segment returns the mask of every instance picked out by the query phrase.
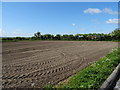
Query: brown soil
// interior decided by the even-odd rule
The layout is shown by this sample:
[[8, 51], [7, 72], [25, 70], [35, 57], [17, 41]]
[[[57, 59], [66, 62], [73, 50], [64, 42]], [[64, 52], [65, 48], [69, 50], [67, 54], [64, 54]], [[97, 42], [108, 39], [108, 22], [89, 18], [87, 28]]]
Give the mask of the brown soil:
[[38, 87], [42, 87], [47, 84], [50, 83], [53, 85], [54, 85], [63, 80], [64, 80], [70, 76], [81, 70], [87, 66], [88, 66], [88, 64], [93, 62], [99, 59], [108, 53], [112, 48], [117, 47], [118, 43], [117, 42], [113, 42], [89, 41], [25, 41], [23, 42], [4, 42], [2, 48], [3, 48], [2, 57], [2, 72], [3, 76], [2, 79], [3, 84], [2, 82], [4, 88], [16, 87], [25, 88]]

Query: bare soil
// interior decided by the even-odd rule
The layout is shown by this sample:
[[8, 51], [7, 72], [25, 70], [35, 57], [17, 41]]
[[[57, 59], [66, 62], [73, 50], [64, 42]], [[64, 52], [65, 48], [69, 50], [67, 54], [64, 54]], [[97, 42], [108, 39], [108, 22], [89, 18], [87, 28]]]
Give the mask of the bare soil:
[[55, 85], [59, 82], [65, 79], [81, 70], [87, 66], [91, 63], [92, 63], [104, 56], [113, 48], [118, 46], [118, 44], [117, 42], [95, 41], [22, 41], [20, 42], [4, 42], [2, 45], [2, 50], [3, 48], [2, 55], [2, 75], [3, 73], [2, 80], [2, 84], [4, 88], [10, 88], [18, 87], [23, 88], [42, 87], [47, 84], [49, 83], [53, 85]]

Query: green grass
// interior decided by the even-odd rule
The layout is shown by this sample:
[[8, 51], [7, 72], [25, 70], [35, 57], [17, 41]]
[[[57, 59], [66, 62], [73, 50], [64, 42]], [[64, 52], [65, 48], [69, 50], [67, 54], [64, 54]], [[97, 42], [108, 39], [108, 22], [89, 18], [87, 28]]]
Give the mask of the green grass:
[[76, 74], [77, 75], [72, 76], [67, 80], [58, 84], [58, 85], [54, 87], [56, 88], [99, 88], [102, 84], [105, 81], [115, 68], [120, 62], [120, 48], [118, 49], [119, 48], [115, 49], [117, 48], [114, 49], [108, 54], [104, 57], [99, 60], [93, 64], [84, 69]]
[[47, 84], [43, 87], [44, 89], [45, 90], [52, 90], [53, 86], [51, 84]]

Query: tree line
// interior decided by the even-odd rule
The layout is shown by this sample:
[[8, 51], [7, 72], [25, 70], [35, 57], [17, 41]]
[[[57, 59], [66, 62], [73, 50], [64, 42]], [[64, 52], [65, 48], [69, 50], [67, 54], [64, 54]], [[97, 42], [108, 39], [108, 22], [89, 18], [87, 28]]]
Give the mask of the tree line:
[[100, 33], [96, 33], [82, 34], [75, 34], [77, 35], [69, 34], [71, 35], [65, 34], [64, 35], [56, 34], [57, 35], [47, 34], [41, 35], [41, 33], [39, 32], [37, 32], [33, 35], [35, 36], [29, 37], [6, 37], [2, 38], [2, 41], [10, 41], [25, 40], [77, 40], [92, 41], [109, 41], [116, 40], [120, 40], [120, 29], [118, 29], [120, 28], [116, 29], [112, 32], [108, 34]]

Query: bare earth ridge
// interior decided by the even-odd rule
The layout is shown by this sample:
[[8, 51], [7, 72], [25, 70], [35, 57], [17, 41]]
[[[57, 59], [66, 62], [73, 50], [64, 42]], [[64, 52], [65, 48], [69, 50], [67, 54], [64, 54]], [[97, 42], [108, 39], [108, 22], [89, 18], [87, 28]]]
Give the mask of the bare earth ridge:
[[20, 42], [6, 42], [2, 44], [3, 51], [2, 52], [2, 75], [3, 73], [2, 80], [2, 84], [4, 88], [17, 87], [23, 88], [38, 87], [42, 87], [47, 84], [50, 83], [54, 85], [63, 80], [64, 80], [70, 76], [81, 70], [87, 66], [88, 66], [88, 64], [93, 62], [99, 59], [108, 53], [113, 48], [118, 46], [118, 44], [117, 42], [95, 41], [24, 41]]

